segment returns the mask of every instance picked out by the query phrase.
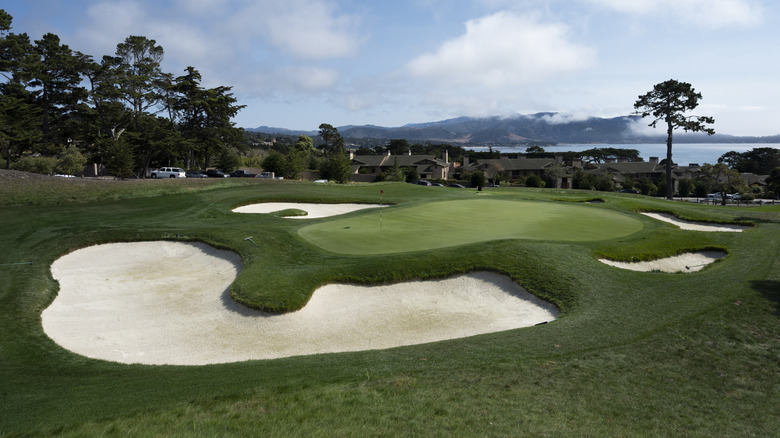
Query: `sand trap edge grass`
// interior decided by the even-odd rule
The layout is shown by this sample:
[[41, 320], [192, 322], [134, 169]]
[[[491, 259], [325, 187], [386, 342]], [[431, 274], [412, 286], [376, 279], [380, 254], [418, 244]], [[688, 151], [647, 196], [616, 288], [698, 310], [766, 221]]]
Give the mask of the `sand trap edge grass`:
[[314, 354], [381, 349], [459, 338], [531, 326], [554, 320], [559, 315], [556, 308], [529, 293], [506, 276], [483, 271], [435, 281], [419, 281], [380, 286], [328, 285], [316, 290], [308, 304], [299, 311], [281, 315], [272, 315], [240, 306], [229, 297], [229, 286], [242, 267], [236, 254], [199, 243], [161, 241], [106, 244], [79, 249], [56, 260], [51, 266], [52, 276], [60, 282], [59, 294], [41, 316], [44, 332], [62, 347], [88, 357], [116, 362], [162, 365], [201, 365]]

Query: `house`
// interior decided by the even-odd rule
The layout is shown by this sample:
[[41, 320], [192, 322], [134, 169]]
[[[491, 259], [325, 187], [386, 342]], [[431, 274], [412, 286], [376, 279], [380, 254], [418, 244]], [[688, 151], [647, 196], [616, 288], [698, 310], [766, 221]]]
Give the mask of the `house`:
[[[639, 182], [646, 178], [656, 184], [665, 174], [665, 165], [660, 165], [657, 157], [650, 157], [649, 161], [645, 162], [632, 162], [617, 160], [608, 160], [604, 163], [588, 163], [580, 166], [586, 174], [605, 175], [611, 177], [616, 184], [622, 185], [627, 178], [631, 178], [635, 182]], [[574, 167], [578, 167], [576, 161]]]
[[497, 159], [481, 159], [469, 164], [467, 159], [462, 168], [462, 172], [482, 171], [489, 180], [494, 180], [500, 173], [506, 179], [510, 181], [535, 175], [543, 179], [547, 178], [545, 174], [549, 167], [557, 163], [563, 167], [565, 172], [556, 185], [560, 188], [570, 188], [572, 170], [562, 165], [562, 156], [556, 156], [556, 158], [526, 158], [522, 155], [518, 158], [501, 157]]
[[448, 156], [445, 151], [444, 159], [437, 158], [433, 155], [412, 155], [410, 150], [407, 154], [393, 155], [389, 151], [384, 155], [355, 155], [350, 151], [350, 157], [353, 175], [367, 175], [372, 182], [379, 175], [392, 169], [396, 164], [402, 168], [407, 168], [411, 167], [416, 169], [417, 173], [421, 179], [448, 179], [451, 165], [448, 161]]

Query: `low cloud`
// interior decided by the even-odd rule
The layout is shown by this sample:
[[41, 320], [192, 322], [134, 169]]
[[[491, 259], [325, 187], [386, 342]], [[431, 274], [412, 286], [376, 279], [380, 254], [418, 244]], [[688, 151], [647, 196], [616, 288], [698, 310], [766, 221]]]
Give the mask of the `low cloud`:
[[631, 135], [648, 137], [653, 136], [665, 135], [666, 133], [663, 127], [654, 128], [648, 125], [653, 121], [649, 118], [635, 118], [637, 119], [632, 119], [627, 123], [627, 128]]
[[592, 113], [580, 112], [578, 113], [558, 113], [543, 115], [540, 119], [545, 122], [553, 125], [560, 124], [564, 124], [574, 122], [578, 122], [585, 121], [593, 117]]

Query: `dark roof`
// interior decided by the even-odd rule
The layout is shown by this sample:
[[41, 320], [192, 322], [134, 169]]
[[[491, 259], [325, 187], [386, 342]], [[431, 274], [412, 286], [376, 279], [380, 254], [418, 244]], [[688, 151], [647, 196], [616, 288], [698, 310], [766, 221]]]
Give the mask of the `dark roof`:
[[648, 174], [661, 172], [665, 172], [665, 166], [652, 162], [626, 162], [622, 163], [588, 163], [586, 170], [595, 173], [628, 174]]
[[447, 167], [449, 163], [437, 158], [433, 155], [355, 155], [352, 162], [355, 165], [370, 167], [392, 167], [397, 162], [400, 167], [414, 167], [435, 165], [441, 167]]
[[468, 166], [468, 169], [497, 168], [502, 171], [541, 170], [554, 163], [556, 163], [556, 159], [522, 158], [517, 159], [503, 158], [497, 159], [480, 159]]

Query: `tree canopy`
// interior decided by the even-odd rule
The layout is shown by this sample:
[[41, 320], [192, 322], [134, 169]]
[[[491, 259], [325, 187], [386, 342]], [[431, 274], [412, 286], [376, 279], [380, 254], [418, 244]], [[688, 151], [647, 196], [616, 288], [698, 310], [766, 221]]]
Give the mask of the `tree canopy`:
[[775, 168], [780, 167], [780, 149], [769, 147], [760, 147], [742, 153], [731, 151], [724, 154], [718, 159], [718, 163], [723, 163], [736, 170], [741, 173], [752, 173], [760, 175], [769, 175]]
[[184, 75], [178, 77], [162, 71], [161, 66], [165, 51], [156, 41], [143, 36], [133, 35], [118, 43], [114, 54], [104, 56], [98, 61], [63, 44], [57, 35], [48, 33], [31, 43], [29, 36], [11, 32], [12, 16], [0, 8], [0, 144], [4, 150], [6, 169], [23, 157], [56, 157], [73, 169], [75, 152], [79, 152], [88, 162], [100, 164], [124, 178], [131, 170], [137, 175], [144, 175], [150, 166], [175, 164], [185, 167], [209, 167], [212, 160], [228, 163], [226, 151], [242, 148], [242, 131], [230, 120], [243, 108], [231, 93], [231, 87], [202, 88], [200, 73], [193, 67], [186, 67]]
[[[655, 128], [659, 121], [665, 123], [667, 128], [667, 142], [666, 173], [667, 181], [672, 181], [672, 156], [673, 130], [680, 128], [687, 132], [704, 132], [711, 136], [716, 132], [706, 125], [714, 123], [714, 118], [706, 116], [700, 116], [690, 115], [689, 112], [697, 107], [702, 98], [701, 94], [695, 91], [691, 84], [672, 79], [655, 85], [652, 91], [638, 97], [634, 105], [637, 114], [643, 117], [652, 117], [653, 121], [648, 125]], [[668, 184], [666, 192], [667, 199], [672, 199], [673, 193], [672, 185]]]

